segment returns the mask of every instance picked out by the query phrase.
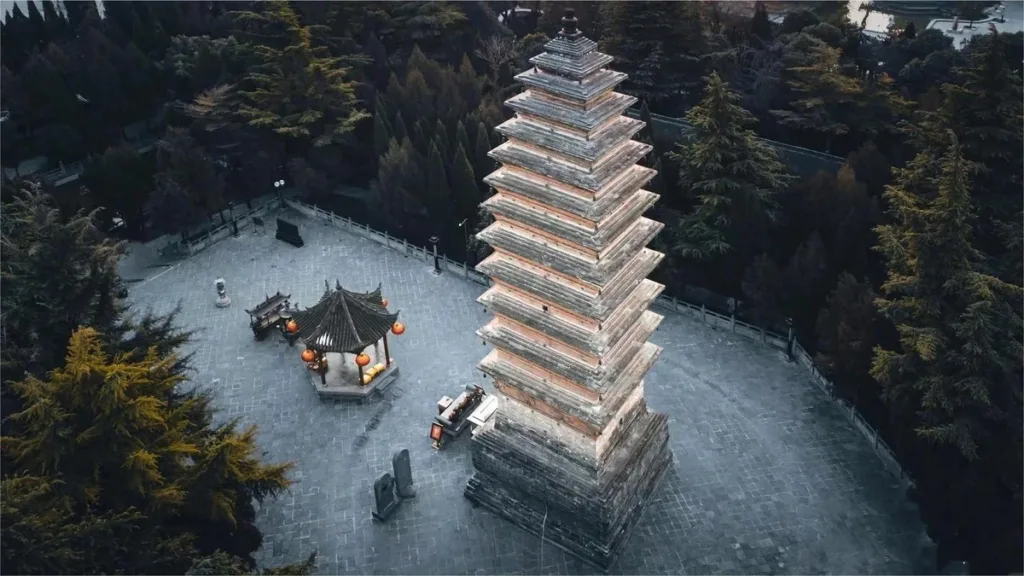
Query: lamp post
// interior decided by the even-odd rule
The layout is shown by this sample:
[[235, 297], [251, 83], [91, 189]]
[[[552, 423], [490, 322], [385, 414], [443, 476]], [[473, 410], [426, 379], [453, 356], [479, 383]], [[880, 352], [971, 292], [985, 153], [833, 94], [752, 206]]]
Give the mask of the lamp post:
[[274, 188], [276, 189], [279, 200], [283, 201], [282, 195], [283, 189], [285, 185], [285, 179], [281, 179], [274, 182]]
[[428, 239], [432, 246], [433, 252], [434, 264], [434, 268], [432, 272], [435, 275], [441, 275], [441, 270], [439, 265], [439, 261], [437, 245], [439, 241], [439, 236], [432, 236]]
[[786, 317], [785, 322], [788, 330], [787, 339], [787, 345], [786, 349], [787, 361], [790, 362], [794, 361], [793, 354], [793, 321], [792, 317]]
[[465, 261], [467, 265], [470, 263], [470, 246], [468, 230], [468, 218], [466, 218], [457, 224], [459, 228], [463, 229], [464, 233], [465, 243]]

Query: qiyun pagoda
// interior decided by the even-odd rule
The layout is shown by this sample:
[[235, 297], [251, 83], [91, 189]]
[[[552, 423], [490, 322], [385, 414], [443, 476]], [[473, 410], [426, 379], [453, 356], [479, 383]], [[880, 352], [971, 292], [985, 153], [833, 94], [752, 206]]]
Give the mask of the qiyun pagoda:
[[516, 77], [527, 90], [505, 102], [517, 114], [496, 129], [508, 139], [490, 153], [503, 166], [483, 179], [497, 192], [484, 204], [496, 221], [477, 235], [495, 249], [476, 269], [492, 278], [492, 287], [478, 299], [495, 317], [477, 333], [495, 348], [478, 367], [493, 379], [501, 403], [497, 413], [474, 436], [473, 460], [476, 471], [464, 492], [470, 500], [602, 568], [610, 567], [672, 460], [666, 416], [647, 411], [642, 380], [662, 350], [647, 341], [663, 317], [648, 310], [664, 287], [646, 278], [664, 256], [645, 247], [664, 226], [642, 216], [659, 197], [642, 188], [656, 173], [637, 164], [653, 147], [631, 140], [645, 124], [622, 115], [637, 99], [612, 91], [627, 75], [605, 68], [613, 60], [577, 30], [573, 10], [567, 10], [559, 36], [544, 46], [547, 51], [530, 60], [536, 67]]

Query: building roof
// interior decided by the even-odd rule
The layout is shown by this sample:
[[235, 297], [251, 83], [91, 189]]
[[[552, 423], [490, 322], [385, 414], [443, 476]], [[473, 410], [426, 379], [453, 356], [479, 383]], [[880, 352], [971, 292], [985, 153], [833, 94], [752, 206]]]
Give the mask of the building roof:
[[357, 353], [380, 340], [386, 335], [398, 318], [398, 313], [390, 314], [383, 304], [380, 284], [373, 292], [359, 293], [346, 290], [337, 281], [335, 289], [331, 289], [325, 280], [326, 291], [320, 301], [310, 309], [293, 311], [292, 318], [298, 325], [298, 335], [307, 347], [322, 352]]

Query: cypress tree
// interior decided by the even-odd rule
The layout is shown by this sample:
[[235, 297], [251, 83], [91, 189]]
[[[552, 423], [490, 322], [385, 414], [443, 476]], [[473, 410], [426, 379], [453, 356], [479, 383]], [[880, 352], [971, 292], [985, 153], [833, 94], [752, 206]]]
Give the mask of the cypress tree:
[[387, 152], [388, 144], [392, 137], [392, 130], [387, 121], [386, 113], [378, 99], [378, 106], [375, 112], [374, 119], [374, 145], [375, 153], [378, 158], [382, 156]]
[[640, 118], [638, 118], [646, 124], [638, 136], [653, 145], [655, 141], [654, 127], [651, 117], [651, 113], [647, 101], [643, 100], [641, 105], [640, 114]]
[[456, 147], [451, 166], [450, 175], [451, 188], [454, 196], [457, 211], [456, 220], [468, 219], [467, 225], [471, 227], [475, 220], [481, 199], [478, 183], [464, 148], [460, 142]]
[[[487, 129], [483, 122], [478, 122], [477, 126], [473, 156], [474, 173], [481, 179], [495, 170], [495, 161], [488, 154], [491, 149], [491, 144]], [[482, 184], [485, 188], [487, 186]]]
[[[455, 142], [456, 148], [460, 147], [467, 152], [474, 150], [472, 144], [469, 138], [465, 126], [461, 120], [457, 122], [455, 134]], [[458, 159], [457, 153], [453, 157], [453, 161]]]
[[435, 124], [434, 132], [433, 136], [446, 163], [451, 161], [452, 157], [450, 155], [453, 149], [453, 145], [450, 140], [446, 125], [438, 119]]
[[49, 36], [47, 27], [44, 18], [34, 0], [27, 2], [29, 28], [31, 32], [32, 43], [39, 48], [44, 47], [51, 39]]
[[48, 38], [52, 41], [63, 39], [67, 36], [67, 23], [63, 16], [57, 8], [54, 0], [43, 0], [43, 17], [45, 25], [48, 31]]
[[414, 123], [413, 132], [411, 140], [417, 152], [425, 158], [429, 153], [429, 147], [431, 142], [426, 136], [426, 131], [425, 126], [427, 122], [425, 118], [420, 118]]
[[394, 122], [392, 126], [393, 137], [399, 142], [409, 137], [404, 120], [400, 111], [396, 113]]
[[[426, 175], [427, 191], [425, 203], [433, 228], [432, 232], [444, 241], [450, 239], [454, 232], [452, 194], [445, 167], [446, 163], [440, 151], [436, 138], [431, 146], [427, 162], [427, 171]], [[450, 246], [449, 242], [445, 242], [446, 246]]]

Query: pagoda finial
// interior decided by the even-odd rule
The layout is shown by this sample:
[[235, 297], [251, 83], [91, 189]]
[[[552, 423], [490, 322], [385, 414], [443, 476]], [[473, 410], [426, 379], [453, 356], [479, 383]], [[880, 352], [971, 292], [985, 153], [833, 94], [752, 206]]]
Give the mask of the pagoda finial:
[[581, 35], [581, 34], [577, 27], [578, 21], [575, 15], [575, 10], [572, 8], [565, 8], [564, 15], [561, 20], [562, 28], [558, 35], [568, 38], [573, 39]]

